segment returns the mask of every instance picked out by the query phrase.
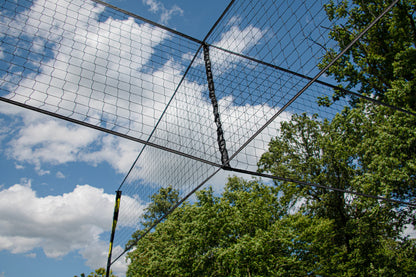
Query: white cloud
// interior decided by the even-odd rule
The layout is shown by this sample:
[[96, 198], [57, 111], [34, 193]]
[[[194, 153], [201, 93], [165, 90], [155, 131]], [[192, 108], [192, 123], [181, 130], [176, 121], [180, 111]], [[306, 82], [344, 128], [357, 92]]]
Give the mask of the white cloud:
[[11, 130], [7, 127], [4, 119], [0, 119], [0, 142], [4, 139]]
[[60, 171], [58, 171], [55, 176], [59, 179], [64, 179], [67, 177]]
[[99, 133], [90, 129], [81, 127], [51, 119], [44, 118], [35, 122], [24, 122], [25, 127], [20, 129], [17, 135], [10, 140], [8, 144], [9, 146], [5, 154], [17, 161], [30, 163], [35, 165], [36, 169], [41, 176], [50, 172], [41, 169], [42, 163], [48, 163], [54, 165], [76, 161], [81, 152], [85, 150], [87, 146], [91, 145], [99, 137]]
[[[253, 26], [249, 25], [245, 29], [241, 30], [238, 26], [234, 26], [230, 27], [230, 30], [222, 34], [220, 41], [214, 43], [215, 46], [234, 52], [241, 54], [243, 54], [254, 46], [258, 44], [266, 32], [262, 30]], [[229, 54], [221, 50], [215, 48], [211, 48], [210, 55], [212, 61], [213, 67], [214, 72], [219, 72], [223, 73], [235, 67], [239, 62], [243, 61], [243, 58]], [[233, 19], [234, 21], [238, 19]]]
[[[33, 163], [39, 171], [42, 164], [60, 164], [70, 162], [84, 161], [94, 165], [107, 161], [117, 172], [126, 173], [136, 157], [142, 145], [118, 138], [104, 135], [92, 130], [56, 121], [43, 119], [34, 120], [28, 116], [24, 116], [26, 127], [10, 142], [9, 156], [19, 161]], [[218, 157], [216, 137], [216, 128], [213, 118], [211, 104], [202, 93], [207, 90], [205, 86], [185, 80], [177, 93], [160, 126], [154, 136], [156, 143], [197, 156], [218, 162]], [[141, 110], [142, 123], [136, 122], [132, 124], [134, 130], [143, 130], [137, 135], [140, 137], [150, 132], [165, 106], [169, 98], [164, 91], [173, 91], [181, 76], [181, 66], [170, 60], [163, 67], [150, 74], [142, 74], [136, 77], [142, 79], [141, 84], [149, 85], [153, 95], [149, 99], [139, 100], [142, 104], [136, 108]], [[227, 144], [230, 148], [231, 152], [236, 150], [242, 143], [247, 134], [240, 132], [232, 133], [240, 128], [252, 131], [259, 127], [269, 116], [277, 111], [270, 107], [252, 106], [248, 105], [242, 106], [229, 105], [233, 100], [231, 96], [219, 100], [223, 127], [226, 133]], [[148, 182], [163, 184], [167, 174], [178, 172], [193, 173], [185, 169], [177, 169], [178, 166], [188, 167], [187, 163], [178, 164], [176, 159], [161, 159], [156, 162], [149, 162], [154, 160], [153, 151], [147, 151], [141, 158], [138, 165], [143, 171], [138, 174]], [[227, 32], [217, 44], [228, 48], [235, 44], [233, 51], [244, 51], [252, 46], [249, 38], [256, 37], [255, 41], [261, 38], [261, 31], [250, 26], [241, 31], [236, 27], [232, 27], [234, 34]], [[256, 158], [260, 155], [267, 145], [263, 144], [259, 147], [253, 147], [245, 152], [250, 151], [251, 164], [256, 165]], [[217, 65], [231, 68], [232, 61], [219, 59]], [[262, 137], [260, 142], [269, 141], [270, 136]], [[166, 87], [153, 85], [161, 83]], [[107, 26], [113, 25], [108, 21]]]
[[[17, 25], [25, 31], [26, 35], [34, 37], [33, 50], [42, 53], [46, 39], [57, 44], [52, 48], [54, 58], [39, 63], [41, 73], [22, 80], [14, 91], [14, 99], [29, 104], [38, 105], [40, 101], [62, 113], [74, 112], [71, 116], [76, 118], [90, 116], [89, 120], [97, 124], [103, 124], [90, 118], [103, 118], [109, 121], [106, 127], [118, 130], [127, 128], [129, 134], [143, 139], [147, 138], [179, 81], [181, 74], [181, 66], [170, 59], [161, 67], [153, 72], [142, 72], [143, 67], [152, 57], [155, 47], [170, 37], [166, 32], [146, 24], [139, 24], [131, 18], [124, 20], [109, 18], [104, 21], [98, 21], [98, 16], [104, 9], [87, 1], [68, 2], [64, 1], [46, 1], [37, 0], [29, 10], [18, 16], [27, 19], [26, 25], [13, 21], [4, 26]], [[40, 175], [48, 172], [40, 168], [42, 164], [56, 165], [70, 162], [83, 161], [96, 165], [102, 162], [108, 162], [119, 172], [127, 172], [141, 146], [121, 139], [102, 135], [95, 131], [52, 120], [35, 120], [25, 117], [25, 126], [9, 144], [8, 156], [16, 160], [34, 164]], [[205, 149], [202, 154], [211, 151], [206, 145], [198, 145], [197, 136], [204, 136], [201, 140], [208, 141], [216, 149], [216, 132], [210, 104], [202, 93], [207, 88], [191, 82], [185, 81], [172, 104], [171, 113], [165, 116], [166, 129], [158, 132], [157, 138], [168, 147], [177, 148], [194, 155], [201, 155], [200, 149]], [[250, 26], [242, 30], [235, 26], [231, 26], [229, 31], [223, 34], [216, 45], [238, 52], [243, 52], [255, 45], [264, 34], [260, 29]], [[266, 113], [247, 118], [247, 114], [255, 114], [258, 107], [242, 107], [234, 106], [226, 108], [224, 104], [222, 110], [223, 126], [235, 126], [252, 125], [260, 118], [266, 118]], [[231, 68], [237, 61], [218, 52], [214, 58], [218, 67]], [[168, 10], [158, 1], [148, 0], [143, 2], [155, 13]], [[229, 137], [230, 141], [228, 145], [232, 148], [237, 146], [235, 138]], [[68, 13], [80, 9], [79, 16], [71, 17]], [[56, 10], [57, 15], [48, 17], [46, 11]], [[40, 24], [46, 25], [42, 30], [33, 29]], [[13, 32], [6, 28], [5, 33], [14, 36]], [[54, 29], [53, 35], [45, 32]], [[128, 84], [129, 88], [123, 88], [123, 84]], [[188, 149], [183, 149], [183, 145], [189, 145]], [[234, 18], [232, 22], [238, 22], [238, 18]], [[118, 127], [112, 126], [113, 120]], [[225, 103], [228, 99], [219, 99]], [[207, 153], [211, 156], [218, 154], [214, 153]]]
[[50, 171], [48, 170], [44, 170], [40, 168], [36, 167], [37, 172], [39, 176], [49, 175], [50, 173]]
[[[51, 166], [74, 162], [86, 162], [95, 166], [101, 163], [105, 162], [109, 164], [119, 173], [126, 173], [135, 159], [140, 148], [140, 144], [129, 141], [109, 135], [105, 135], [98, 131], [51, 118], [23, 109], [7, 111], [2, 109], [7, 115], [12, 116], [14, 121], [19, 123], [13, 125], [17, 130], [7, 143], [7, 148], [4, 150], [8, 157], [16, 161], [15, 165], [16, 169], [24, 169], [24, 163], [33, 164], [37, 172], [40, 175], [50, 174], [50, 170], [43, 169], [44, 166]], [[61, 171], [56, 174], [56, 178], [65, 178]], [[1, 108], [9, 106], [3, 104]]]
[[[260, 29], [251, 25], [248, 26], [242, 30], [238, 26], [240, 18], [236, 17], [232, 17], [228, 24], [230, 27], [228, 31], [221, 34], [220, 40], [212, 43], [214, 46], [240, 54], [244, 54], [254, 46], [259, 44], [266, 32], [266, 31]], [[214, 47], [210, 47], [210, 58], [213, 68], [214, 75], [223, 74], [231, 69], [235, 68], [237, 64], [245, 60], [238, 56], [230, 54], [222, 50], [219, 50]], [[204, 66], [204, 61], [203, 52], [201, 51], [198, 58], [194, 62], [194, 66]], [[195, 53], [189, 53], [189, 52], [182, 55], [182, 59], [191, 61]]]
[[19, 170], [26, 168], [22, 165], [15, 163], [15, 167], [18, 171]]
[[403, 238], [404, 237], [408, 237], [410, 239], [416, 239], [416, 231], [415, 226], [411, 224], [407, 224], [407, 226], [406, 224], [402, 233]]
[[250, 25], [243, 30], [240, 30], [239, 26], [232, 26], [229, 31], [225, 32], [226, 33], [221, 34], [221, 40], [213, 44], [217, 46], [234, 52], [241, 53], [257, 44], [262, 37], [263, 37], [264, 33], [261, 29], [254, 27]]
[[[104, 126], [116, 130], [145, 131], [144, 137], [151, 131], [149, 119], [136, 109], [150, 100], [152, 102], [168, 96], [173, 92], [169, 87], [155, 91], [153, 76], [143, 68], [149, 61], [154, 52], [154, 48], [169, 37], [168, 32], [145, 23], [139, 24], [131, 17], [125, 20], [110, 18], [104, 21], [98, 21], [99, 14], [105, 10], [101, 5], [95, 5], [89, 1], [38, 1], [34, 2], [30, 9], [17, 16], [15, 20], [9, 19], [8, 24], [0, 25], [3, 34], [18, 39], [20, 34], [13, 31], [22, 29], [25, 36], [31, 37], [38, 42], [32, 50], [40, 55], [39, 61], [35, 60], [33, 66], [40, 68], [22, 79], [23, 72], [17, 72], [4, 76], [4, 80], [9, 80], [6, 85], [11, 92], [8, 96], [14, 100], [35, 106], [43, 105], [43, 109], [50, 109], [58, 113]], [[54, 45], [50, 52], [46, 53], [45, 46], [46, 41]], [[52, 7], [58, 9], [53, 17], [46, 16]], [[80, 12], [72, 16], [72, 10]], [[45, 27], [38, 30], [34, 26], [40, 26]], [[16, 29], [6, 28], [16, 25]], [[45, 30], [54, 30], [50, 34]], [[154, 114], [155, 119], [160, 112]], [[132, 124], [137, 129], [131, 129]]]
[[[95, 188], [88, 185], [78, 186], [71, 192], [56, 196], [38, 197], [29, 182], [25, 184], [18, 184], [0, 191], [0, 250], [7, 250], [13, 253], [27, 253], [36, 248], [42, 248], [46, 255], [51, 258], [59, 258], [72, 251], [79, 251], [87, 260], [89, 266], [103, 266], [106, 261], [105, 257], [108, 249], [108, 243], [100, 240], [100, 234], [111, 229], [112, 217], [115, 196], [104, 193], [102, 189]], [[127, 196], [123, 196], [123, 201], [132, 203], [136, 206], [134, 210], [124, 212], [123, 217], [132, 220], [133, 217], [138, 218], [141, 214], [144, 206], [138, 201]], [[126, 265], [121, 262], [113, 269], [125, 269]], [[128, 224], [129, 220], [119, 221], [120, 226]]]
[[122, 173], [126, 173], [129, 169], [136, 158], [142, 145], [134, 142], [129, 141], [112, 136], [103, 136], [101, 140], [99, 145], [100, 149], [96, 151], [89, 151], [86, 153], [80, 155], [80, 160], [88, 162], [96, 165], [102, 162], [106, 162], [110, 164], [117, 172]]
[[173, 15], [177, 14], [178, 15], [183, 15], [183, 11], [179, 6], [175, 5], [174, 5], [169, 9], [164, 6], [164, 4], [156, 0], [142, 0], [143, 4], [147, 5], [149, 7], [149, 11], [153, 12], [154, 13], [160, 12], [161, 13], [160, 18], [160, 20], [162, 24], [167, 24], [170, 19], [171, 19]]
[[37, 254], [36, 256], [36, 253], [29, 253], [24, 256], [31, 258], [36, 258]]

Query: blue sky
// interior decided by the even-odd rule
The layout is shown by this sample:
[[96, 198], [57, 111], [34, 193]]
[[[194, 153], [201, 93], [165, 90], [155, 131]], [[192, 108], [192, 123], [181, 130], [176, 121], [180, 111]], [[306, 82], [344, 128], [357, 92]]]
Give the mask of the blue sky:
[[[92, 130], [9, 105], [4, 103], [0, 103], [0, 240], [0, 277], [39, 276], [73, 276], [105, 265], [115, 192], [134, 160], [140, 148], [137, 144], [120, 139]], [[222, 0], [200, 1], [181, 0], [175, 1], [143, 0], [119, 0], [107, 2], [195, 37], [202, 39], [222, 12], [228, 3]], [[113, 270], [121, 276], [126, 267], [124, 263], [114, 265]], [[134, 216], [138, 216], [145, 203], [135, 203], [139, 210]], [[42, 1], [33, 1], [32, 8]]]

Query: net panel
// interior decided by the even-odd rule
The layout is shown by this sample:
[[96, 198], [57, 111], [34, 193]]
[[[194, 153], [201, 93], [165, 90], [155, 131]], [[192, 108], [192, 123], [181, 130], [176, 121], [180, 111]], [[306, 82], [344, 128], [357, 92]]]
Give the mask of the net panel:
[[[194, 42], [172, 33], [91, 1], [60, 1], [56, 3], [52, 1], [2, 1], [2, 18], [0, 22], [1, 38], [0, 90], [1, 96], [25, 104], [78, 120], [83, 121], [143, 140], [147, 140], [173, 95], [192, 56], [200, 46]], [[195, 84], [195, 89], [200, 91], [199, 84]], [[160, 137], [158, 141], [167, 139]]]
[[[227, 173], [214, 180], [210, 179], [218, 170], [222, 163], [217, 140], [218, 130], [214, 118], [201, 42], [95, 1], [19, 1], [5, 0], [0, 5], [0, 97], [126, 135], [150, 143], [158, 148], [137, 144], [142, 150], [122, 185], [119, 226], [114, 240], [115, 250], [113, 256], [118, 260], [125, 252], [124, 248], [135, 230], [142, 227], [139, 218], [144, 206], [150, 202], [150, 197], [162, 187], [172, 186], [180, 192], [180, 199], [188, 198], [200, 185], [225, 183]], [[307, 76], [315, 76], [319, 71], [318, 64], [328, 48], [337, 49], [334, 42], [329, 39], [329, 31], [333, 23], [328, 21], [324, 9], [325, 1], [235, 1], [207, 39], [221, 123], [232, 167], [255, 171], [260, 157], [266, 151], [271, 138], [279, 134], [280, 122], [289, 120], [293, 113], [318, 114], [320, 119], [331, 119], [348, 104], [348, 97], [329, 107], [318, 106], [317, 97], [332, 96], [333, 88], [322, 83], [315, 83], [290, 105], [285, 107], [310, 80]], [[257, 133], [277, 113], [277, 118], [262, 131]], [[326, 76], [323, 81], [333, 83]]]

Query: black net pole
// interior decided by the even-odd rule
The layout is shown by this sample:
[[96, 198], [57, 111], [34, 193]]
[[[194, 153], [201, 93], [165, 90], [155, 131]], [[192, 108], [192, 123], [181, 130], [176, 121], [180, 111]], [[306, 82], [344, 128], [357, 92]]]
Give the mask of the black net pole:
[[116, 198], [115, 202], [113, 218], [112, 229], [110, 239], [109, 251], [108, 256], [106, 272], [106, 277], [109, 277], [111, 264], [111, 260], [113, 244], [118, 217], [120, 205], [120, 200], [122, 192], [119, 190], [117, 190], [116, 193]]

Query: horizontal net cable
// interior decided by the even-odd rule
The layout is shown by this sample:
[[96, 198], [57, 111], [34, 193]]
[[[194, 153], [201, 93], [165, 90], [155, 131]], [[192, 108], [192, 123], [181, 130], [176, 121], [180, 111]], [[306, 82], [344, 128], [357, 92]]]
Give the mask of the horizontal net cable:
[[[375, 104], [385, 106], [391, 109], [399, 111], [411, 115], [416, 116], [416, 113], [406, 110], [397, 106], [391, 105], [370, 97], [358, 93], [330, 83], [318, 79], [314, 81], [321, 85], [323, 85], [336, 91], [340, 91], [348, 95], [375, 103]], [[253, 58], [243, 54], [234, 52], [214, 45], [209, 45], [212, 47], [225, 52], [228, 54], [234, 55], [247, 60], [272, 68], [276, 70], [291, 74], [292, 75], [306, 79], [310, 81], [314, 78], [299, 73], [267, 62]]]
[[395, 0], [380, 14], [365, 27], [350, 43], [343, 49], [323, 68], [317, 73], [315, 77], [311, 80], [304, 86], [292, 97], [285, 103], [283, 107], [279, 108], [277, 112], [273, 116], [268, 119], [266, 123], [262, 126], [230, 157], [230, 160], [240, 152], [266, 128], [271, 124], [294, 102], [318, 80], [336, 61], [340, 58], [358, 41], [365, 35], [367, 31], [373, 27], [380, 19], [392, 9], [395, 4], [397, 4], [398, 0]]
[[357, 196], [374, 199], [387, 202], [391, 202], [412, 207], [416, 207], [416, 203], [413, 203], [396, 199], [379, 196], [372, 195], [364, 193], [348, 190], [312, 183], [301, 181], [294, 179], [286, 178], [273, 175], [269, 174], [261, 173], [253, 171], [245, 170], [237, 168], [231, 168], [227, 170], [229, 170], [238, 173], [246, 174], [248, 175], [266, 178], [274, 180], [281, 182], [287, 182], [294, 183], [305, 186], [324, 189], [343, 193], [352, 195]]

